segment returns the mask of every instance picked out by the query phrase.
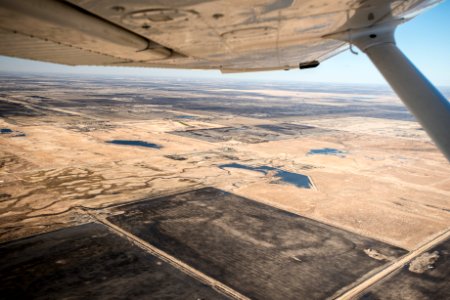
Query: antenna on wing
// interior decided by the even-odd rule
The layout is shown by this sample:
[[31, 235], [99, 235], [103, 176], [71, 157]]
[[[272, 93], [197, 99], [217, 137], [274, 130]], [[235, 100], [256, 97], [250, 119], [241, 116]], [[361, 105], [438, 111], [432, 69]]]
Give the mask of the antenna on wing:
[[[358, 52], [354, 50], [352, 40], [351, 33], [351, 29], [349, 29], [348, 32], [348, 37], [349, 49], [352, 54], [356, 55], [360, 54]], [[347, 23], [348, 23], [350, 17], [349, 16], [349, 10], [346, 11]]]
[[349, 49], [352, 54], [356, 55], [360, 54], [358, 52], [354, 50], [353, 45], [350, 41], [349, 44]]

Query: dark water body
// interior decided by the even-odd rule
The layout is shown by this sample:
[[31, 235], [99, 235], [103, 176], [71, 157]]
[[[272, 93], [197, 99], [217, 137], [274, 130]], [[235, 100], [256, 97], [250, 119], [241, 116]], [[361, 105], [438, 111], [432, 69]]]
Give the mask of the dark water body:
[[345, 152], [337, 149], [331, 148], [323, 148], [319, 149], [312, 149], [306, 154], [309, 155], [332, 155], [344, 157], [345, 156]]
[[18, 131], [15, 131], [11, 129], [7, 128], [0, 128], [0, 134], [7, 134], [9, 138], [10, 137], [22, 137], [26, 136], [26, 134], [22, 132]]
[[8, 134], [13, 132], [14, 131], [8, 128], [1, 128], [0, 130], [0, 134]]
[[302, 188], [310, 189], [313, 185], [308, 176], [302, 175], [303, 174], [294, 173], [286, 171], [276, 168], [268, 166], [262, 166], [254, 167], [240, 164], [236, 163], [232, 163], [228, 164], [223, 164], [218, 167], [222, 169], [227, 168], [233, 168], [249, 170], [259, 172], [266, 175], [271, 171], [275, 171], [277, 180], [270, 183], [279, 183], [281, 182], [291, 184], [296, 186]]
[[186, 115], [177, 115], [179, 116], [175, 116], [175, 118], [180, 119], [194, 119], [195, 117], [196, 116]]
[[110, 141], [105, 142], [107, 143], [121, 145], [134, 146], [145, 147], [159, 149], [163, 147], [160, 145], [143, 141], [135, 140], [112, 140]]

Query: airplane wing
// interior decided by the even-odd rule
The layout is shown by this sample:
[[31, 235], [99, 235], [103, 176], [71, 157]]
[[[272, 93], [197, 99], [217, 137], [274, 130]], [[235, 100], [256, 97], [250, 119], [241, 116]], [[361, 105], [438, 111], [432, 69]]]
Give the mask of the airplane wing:
[[0, 0], [0, 54], [10, 56], [73, 65], [131, 66], [206, 69], [219, 69], [225, 72], [235, 72], [286, 69], [312, 66], [346, 49], [346, 42], [324, 37], [337, 32], [366, 27], [383, 21], [386, 16], [392, 16], [396, 19], [410, 18], [416, 13], [439, 2], [435, 0], [392, 1], [388, 0], [251, 0], [170, 0], [133, 0], [129, 1], [113, 0]]
[[450, 103], [414, 66], [395, 45], [394, 30], [399, 24], [408, 20], [424, 10], [441, 2], [440, 0], [245, 0], [79, 0], [0, 0], [0, 54], [71, 65], [132, 66], [201, 69], [219, 69], [223, 72], [237, 72], [316, 67], [323, 61], [345, 49], [348, 43], [353, 44], [366, 53], [408, 108], [412, 112], [446, 157], [450, 160]]

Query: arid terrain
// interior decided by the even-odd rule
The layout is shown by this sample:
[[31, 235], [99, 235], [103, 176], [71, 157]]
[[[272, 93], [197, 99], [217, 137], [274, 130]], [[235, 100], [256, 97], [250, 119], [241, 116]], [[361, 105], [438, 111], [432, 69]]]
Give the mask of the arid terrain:
[[[450, 165], [394, 94], [385, 86], [249, 82], [228, 80], [176, 80], [149, 78], [123, 78], [91, 76], [3, 75], [0, 79], [0, 247], [7, 254], [2, 260], [10, 262], [19, 254], [30, 255], [21, 243], [39, 243], [36, 239], [52, 240], [54, 230], [71, 230], [67, 236], [87, 248], [86, 232], [104, 232], [104, 243], [116, 243], [125, 249], [115, 235], [123, 236], [139, 247], [128, 251], [141, 256], [151, 253], [163, 261], [165, 276], [181, 280], [176, 289], [192, 288], [196, 298], [216, 299], [220, 297], [286, 299], [364, 296], [368, 299], [399, 299], [393, 291], [393, 285], [400, 289], [419, 278], [398, 271], [418, 255], [435, 246], [438, 257], [428, 259], [423, 272], [439, 272], [440, 280], [428, 280], [424, 289], [414, 290], [420, 283], [409, 286], [408, 295], [437, 297], [450, 296], [448, 276], [450, 213]], [[32, 273], [20, 275], [18, 264], [5, 267], [9, 275], [3, 290], [12, 291], [17, 275], [32, 281]], [[214, 289], [210, 290], [187, 281], [193, 278]], [[309, 280], [294, 277], [303, 272], [312, 274]], [[382, 281], [392, 273], [396, 283]], [[390, 294], [383, 295], [383, 285], [389, 286]], [[384, 273], [370, 284], [370, 276]], [[297, 286], [298, 279], [309, 285]], [[293, 265], [284, 265], [286, 256]], [[173, 287], [164, 287], [168, 296]], [[187, 298], [173, 294], [172, 298]]]

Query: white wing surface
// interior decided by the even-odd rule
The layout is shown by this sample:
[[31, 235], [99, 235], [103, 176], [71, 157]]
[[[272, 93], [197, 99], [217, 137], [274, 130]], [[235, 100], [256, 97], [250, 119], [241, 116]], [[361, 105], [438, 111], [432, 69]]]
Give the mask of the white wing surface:
[[306, 66], [322, 61], [345, 49], [346, 42], [326, 38], [332, 34], [353, 29], [364, 28], [391, 19], [408, 19], [424, 9], [439, 2], [434, 0], [279, 0], [116, 0], [0, 0], [0, 54], [4, 55], [71, 65], [100, 65], [211, 69], [220, 69], [224, 72], [234, 72], [298, 68], [299, 64]]

